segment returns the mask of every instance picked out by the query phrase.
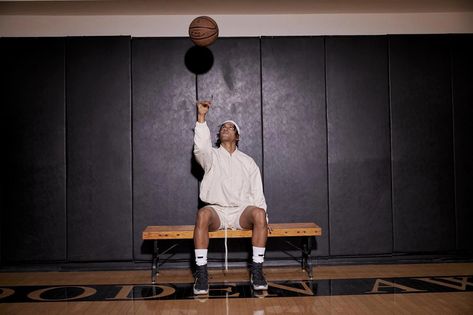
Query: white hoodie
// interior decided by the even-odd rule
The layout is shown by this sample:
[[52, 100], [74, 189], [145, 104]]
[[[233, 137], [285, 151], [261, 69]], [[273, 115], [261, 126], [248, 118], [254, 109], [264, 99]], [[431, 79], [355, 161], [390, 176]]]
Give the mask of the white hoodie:
[[202, 123], [196, 122], [194, 140], [194, 154], [199, 164], [201, 165], [205, 172], [200, 189], [200, 199], [206, 203], [226, 207], [250, 205], [258, 207], [267, 210], [260, 171], [254, 160], [249, 156], [237, 149], [231, 154], [224, 147], [216, 148], [212, 147], [210, 131], [206, 122]]

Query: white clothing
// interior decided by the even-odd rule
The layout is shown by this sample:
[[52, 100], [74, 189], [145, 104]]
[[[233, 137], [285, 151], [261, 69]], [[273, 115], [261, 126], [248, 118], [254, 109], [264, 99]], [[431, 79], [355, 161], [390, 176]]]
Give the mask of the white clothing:
[[210, 131], [206, 122], [202, 123], [196, 122], [194, 140], [194, 154], [198, 162], [203, 168], [205, 172], [200, 188], [200, 198], [203, 202], [224, 207], [236, 207], [246, 205], [252, 205], [267, 210], [267, 206], [265, 201], [261, 176], [259, 168], [252, 158], [237, 149], [231, 154], [222, 146], [216, 148], [212, 148]]
[[[258, 207], [267, 211], [267, 207], [264, 196], [261, 176], [259, 168], [252, 158], [237, 149], [231, 154], [222, 146], [213, 149], [211, 141], [211, 134], [206, 122], [202, 123], [196, 122], [194, 138], [194, 154], [198, 163], [201, 165], [205, 173], [200, 188], [200, 199], [215, 209], [221, 222], [220, 229], [225, 229], [225, 269], [228, 270], [227, 228], [240, 229], [239, 218], [246, 207], [250, 205]], [[266, 214], [266, 219], [268, 222], [268, 217]]]
[[244, 211], [249, 205], [245, 205], [236, 207], [223, 207], [216, 205], [208, 205], [205, 207], [210, 207], [214, 209], [218, 216], [220, 221], [219, 229], [223, 229], [226, 228], [234, 230], [241, 230], [244, 229], [240, 226], [239, 221], [241, 216]]

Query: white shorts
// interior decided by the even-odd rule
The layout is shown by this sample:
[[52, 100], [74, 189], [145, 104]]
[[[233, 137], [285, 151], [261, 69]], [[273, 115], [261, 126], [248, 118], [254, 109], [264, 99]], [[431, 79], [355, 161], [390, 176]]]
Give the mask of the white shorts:
[[239, 221], [242, 214], [246, 208], [252, 205], [237, 206], [233, 207], [225, 207], [217, 205], [208, 205], [205, 207], [209, 207], [214, 209], [218, 216], [220, 221], [220, 225], [219, 229], [224, 229], [226, 225], [227, 229], [235, 230], [236, 229], [240, 230], [244, 229], [240, 225]]

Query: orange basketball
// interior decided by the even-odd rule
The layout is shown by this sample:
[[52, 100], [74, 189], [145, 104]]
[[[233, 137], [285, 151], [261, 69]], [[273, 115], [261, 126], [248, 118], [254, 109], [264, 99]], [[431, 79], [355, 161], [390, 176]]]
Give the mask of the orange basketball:
[[192, 21], [189, 27], [189, 34], [190, 38], [195, 45], [203, 47], [210, 45], [217, 39], [218, 35], [218, 26], [216, 22], [211, 18], [207, 16], [199, 16]]

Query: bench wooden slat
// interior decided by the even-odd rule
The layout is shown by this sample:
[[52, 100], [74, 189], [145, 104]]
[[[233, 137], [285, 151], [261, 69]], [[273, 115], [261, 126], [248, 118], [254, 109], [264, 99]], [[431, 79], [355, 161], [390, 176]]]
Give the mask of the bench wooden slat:
[[[147, 226], [142, 235], [143, 240], [153, 240], [176, 239], [192, 239], [193, 235], [194, 225], [184, 225], [180, 226]], [[316, 223], [280, 223], [278, 224], [269, 224], [272, 228], [272, 233], [267, 235], [269, 237], [308, 236], [322, 236], [322, 229]], [[252, 230], [227, 230], [227, 238], [248, 238], [252, 236]], [[224, 238], [225, 234], [224, 230], [214, 231], [209, 233], [209, 238]]]

